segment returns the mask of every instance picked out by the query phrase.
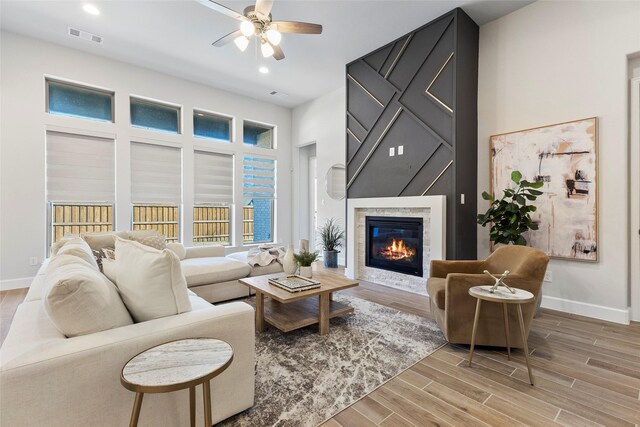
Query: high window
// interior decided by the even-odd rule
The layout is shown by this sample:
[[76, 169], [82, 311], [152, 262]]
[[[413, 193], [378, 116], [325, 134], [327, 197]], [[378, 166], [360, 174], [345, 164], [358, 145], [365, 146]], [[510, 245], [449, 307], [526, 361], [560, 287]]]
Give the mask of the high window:
[[180, 133], [180, 107], [175, 106], [133, 97], [130, 97], [130, 104], [131, 125], [136, 127], [173, 133]]
[[233, 155], [201, 151], [194, 151], [194, 204], [193, 241], [197, 244], [204, 244], [210, 242], [214, 242], [226, 245], [231, 245], [230, 231], [231, 229], [230, 214], [233, 202], [233, 179], [234, 173], [233, 166], [234, 160]]
[[243, 164], [243, 239], [244, 243], [271, 242], [274, 238], [274, 208], [276, 196], [276, 160], [268, 159], [252, 156], [245, 156]]
[[178, 241], [180, 237], [180, 223], [179, 214], [182, 195], [181, 168], [181, 149], [162, 145], [131, 142], [131, 198], [133, 205], [133, 216], [132, 226], [133, 230], [155, 229], [166, 236], [167, 241]]
[[55, 132], [47, 132], [46, 139], [46, 195], [49, 208], [49, 243], [55, 242], [66, 234], [96, 231], [108, 231], [113, 229], [113, 206], [115, 198], [115, 167], [114, 141], [109, 139]]
[[231, 142], [231, 128], [232, 118], [227, 117], [205, 112], [194, 110], [193, 122], [194, 126], [194, 136], [227, 142]]
[[270, 149], [274, 148], [274, 127], [245, 121], [243, 123], [243, 139], [245, 144], [262, 148], [266, 148]]
[[97, 120], [112, 122], [114, 117], [113, 108], [114, 93], [108, 91], [52, 80], [46, 80], [46, 85], [47, 101], [46, 99], [47, 112], [51, 114], [72, 116]]

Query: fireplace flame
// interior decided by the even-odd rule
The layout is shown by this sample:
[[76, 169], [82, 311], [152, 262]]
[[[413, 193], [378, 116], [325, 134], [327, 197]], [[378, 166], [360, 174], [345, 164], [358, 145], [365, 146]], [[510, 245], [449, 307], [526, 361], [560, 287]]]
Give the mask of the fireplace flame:
[[400, 260], [412, 257], [416, 254], [416, 250], [406, 246], [403, 240], [396, 241], [394, 238], [391, 244], [381, 251], [381, 254], [388, 259], [395, 260]]

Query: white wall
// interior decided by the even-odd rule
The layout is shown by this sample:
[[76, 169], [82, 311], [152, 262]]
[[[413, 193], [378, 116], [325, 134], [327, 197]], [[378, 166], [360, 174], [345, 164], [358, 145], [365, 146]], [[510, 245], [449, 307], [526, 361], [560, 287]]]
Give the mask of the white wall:
[[[346, 94], [343, 87], [293, 109], [292, 120], [292, 130], [294, 177], [298, 176], [299, 165], [298, 148], [312, 142], [316, 143], [317, 170], [318, 182], [318, 224], [322, 225], [328, 218], [333, 217], [338, 219], [343, 228], [345, 224], [346, 204], [346, 199], [338, 201], [329, 197], [326, 191], [325, 182], [326, 173], [333, 164], [345, 164]], [[295, 214], [293, 220], [293, 239], [305, 238], [303, 223]], [[300, 207], [298, 198], [294, 197], [293, 211], [298, 212]], [[293, 188], [293, 194], [298, 194], [298, 181], [294, 179]], [[339, 262], [344, 265], [344, 251], [340, 253]]]
[[[624, 323], [628, 322], [629, 254], [628, 206], [629, 188], [627, 159], [629, 154], [627, 109], [628, 101], [627, 55], [640, 50], [640, 2], [554, 2], [540, 1], [480, 27], [479, 100], [478, 194], [489, 188], [489, 155], [488, 140], [490, 135], [594, 116], [599, 118], [599, 261], [592, 263], [552, 260], [549, 267], [553, 274], [553, 283], [545, 283], [543, 290], [543, 306]], [[479, 257], [485, 256], [489, 253], [488, 230], [479, 227]], [[478, 202], [479, 211], [487, 210], [488, 204], [479, 197]]]
[[[287, 243], [291, 237], [291, 137], [291, 110], [124, 63], [2, 31], [0, 48], [1, 62], [1, 109], [0, 154], [1, 158], [0, 239], [0, 282], [4, 288], [26, 286], [39, 267], [29, 265], [29, 257], [44, 258], [46, 249], [45, 154], [45, 129], [70, 128], [116, 139], [116, 229], [129, 229], [131, 224], [129, 146], [132, 139], [144, 142], [161, 140], [176, 143], [183, 147], [184, 178], [182, 234], [187, 246], [192, 239], [193, 161], [193, 147], [202, 146], [236, 154], [236, 207], [242, 206], [241, 169], [243, 153], [252, 153], [278, 159], [276, 240]], [[81, 82], [115, 91], [115, 124], [46, 114], [45, 109], [45, 75]], [[147, 97], [181, 105], [183, 112], [183, 134], [175, 135], [132, 128], [129, 124], [129, 108], [128, 99], [131, 94]], [[192, 111], [193, 107], [234, 116], [236, 138], [232, 144], [210, 142], [192, 137], [193, 130]], [[242, 119], [276, 125], [277, 150], [269, 150], [242, 145]], [[236, 209], [235, 223], [240, 225], [242, 209]], [[242, 242], [240, 226], [235, 228], [236, 242]]]

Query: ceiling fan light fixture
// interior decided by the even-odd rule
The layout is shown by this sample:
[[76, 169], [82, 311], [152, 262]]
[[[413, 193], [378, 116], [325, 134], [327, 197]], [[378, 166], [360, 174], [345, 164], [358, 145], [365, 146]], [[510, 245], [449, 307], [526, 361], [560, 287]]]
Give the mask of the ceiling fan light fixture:
[[277, 46], [280, 43], [282, 36], [280, 32], [274, 29], [270, 29], [266, 31], [266, 36], [270, 43]]
[[267, 74], [269, 73], [269, 69], [265, 66], [260, 66], [259, 68], [259, 72], [262, 74]]
[[244, 52], [247, 48], [249, 43], [249, 39], [244, 36], [240, 36], [234, 39], [235, 46], [236, 45], [240, 51]]
[[252, 21], [246, 20], [242, 21], [242, 22], [240, 26], [240, 30], [242, 34], [246, 37], [249, 37], [255, 34], [255, 27]]
[[263, 57], [268, 58], [266, 57], [270, 57], [274, 54], [274, 50], [270, 44], [263, 41], [261, 45], [261, 50]]

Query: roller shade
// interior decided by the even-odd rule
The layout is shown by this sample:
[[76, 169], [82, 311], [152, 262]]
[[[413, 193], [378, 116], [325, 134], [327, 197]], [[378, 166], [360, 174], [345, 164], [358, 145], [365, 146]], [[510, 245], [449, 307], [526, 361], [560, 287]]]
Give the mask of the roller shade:
[[133, 203], [181, 204], [181, 149], [177, 148], [151, 144], [131, 142], [131, 199]]
[[243, 166], [243, 184], [244, 198], [275, 198], [275, 160], [266, 159], [257, 157], [245, 156]]
[[194, 204], [219, 203], [233, 203], [233, 155], [198, 151], [194, 151]]
[[47, 200], [51, 202], [108, 202], [113, 203], [115, 199], [115, 164], [114, 141], [109, 139], [55, 132], [46, 132], [46, 178]]

